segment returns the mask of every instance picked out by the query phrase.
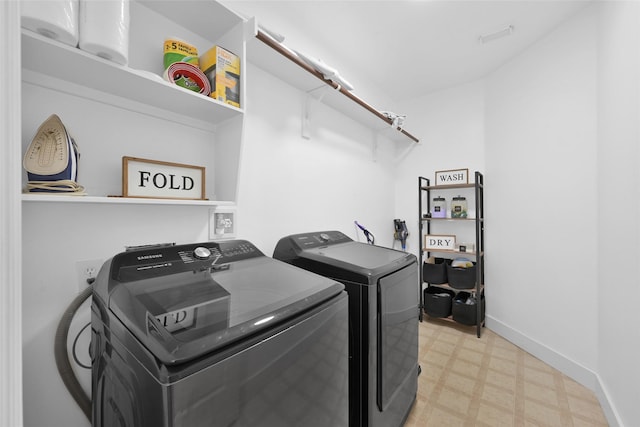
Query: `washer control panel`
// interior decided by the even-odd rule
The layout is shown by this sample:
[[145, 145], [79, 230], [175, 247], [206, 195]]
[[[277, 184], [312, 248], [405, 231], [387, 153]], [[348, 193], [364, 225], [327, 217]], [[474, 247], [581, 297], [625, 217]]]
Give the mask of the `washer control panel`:
[[195, 248], [193, 252], [194, 258], [198, 259], [205, 260], [210, 258], [212, 254], [211, 250], [207, 248], [202, 246], [199, 246]]
[[117, 255], [113, 259], [111, 266], [111, 278], [123, 282], [138, 280], [165, 275], [175, 274], [187, 271], [202, 271], [208, 269], [216, 270], [228, 268], [230, 263], [265, 255], [250, 242], [243, 240], [228, 240], [230, 241], [208, 242], [178, 245], [162, 245], [137, 248]]

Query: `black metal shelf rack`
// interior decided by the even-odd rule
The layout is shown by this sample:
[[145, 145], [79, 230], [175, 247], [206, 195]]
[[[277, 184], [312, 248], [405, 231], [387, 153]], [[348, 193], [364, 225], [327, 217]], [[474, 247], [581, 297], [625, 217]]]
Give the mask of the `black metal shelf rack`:
[[[480, 338], [484, 324], [483, 301], [485, 284], [484, 283], [484, 262], [485, 258], [484, 241], [485, 222], [484, 213], [484, 177], [482, 173], [475, 171], [475, 182], [467, 184], [459, 184], [431, 186], [429, 179], [422, 176], [418, 177], [418, 211], [419, 234], [420, 290], [420, 311], [419, 318], [422, 322], [425, 314], [424, 309], [424, 299], [423, 295], [424, 285], [448, 288], [456, 292], [460, 290], [442, 284], [432, 285], [424, 281], [423, 272], [423, 263], [425, 259], [430, 257], [432, 253], [437, 253], [450, 256], [459, 255], [466, 255], [475, 258], [476, 271], [475, 285], [470, 291], [476, 295], [476, 320], [475, 324], [477, 337]], [[473, 252], [462, 252], [450, 250], [444, 251], [434, 251], [426, 249], [423, 244], [424, 236], [430, 234], [432, 223], [437, 223], [442, 221], [459, 222], [475, 222], [475, 247]], [[425, 213], [431, 213], [431, 191], [459, 189], [470, 189], [474, 189], [475, 218], [432, 218]], [[426, 196], [426, 210], [423, 201]]]

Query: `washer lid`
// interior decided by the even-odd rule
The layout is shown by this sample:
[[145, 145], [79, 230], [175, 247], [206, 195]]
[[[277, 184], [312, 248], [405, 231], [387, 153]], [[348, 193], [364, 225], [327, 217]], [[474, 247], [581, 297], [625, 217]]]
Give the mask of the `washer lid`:
[[274, 250], [274, 258], [282, 260], [325, 276], [344, 281], [367, 284], [373, 284], [377, 278], [417, 261], [416, 257], [412, 254], [393, 249], [354, 241], [341, 232], [333, 230], [291, 235], [280, 239]]
[[357, 242], [349, 242], [345, 243], [305, 250], [305, 252], [325, 259], [325, 262], [333, 264], [345, 264], [357, 268], [372, 270], [390, 265], [406, 258], [407, 253], [378, 246]]
[[[412, 254], [388, 248], [352, 241], [332, 245], [307, 249], [301, 252], [300, 256], [304, 258], [310, 259], [322, 264], [333, 267], [332, 272], [336, 269], [356, 273], [364, 277], [377, 276], [383, 274], [388, 273], [391, 268], [396, 269], [409, 263], [414, 262], [415, 258]], [[316, 271], [321, 274], [325, 274], [324, 272]]]
[[174, 364], [184, 362], [214, 351], [304, 312], [341, 292], [345, 286], [332, 280], [264, 256], [258, 256], [233, 262], [202, 271], [187, 271], [122, 282], [112, 281], [110, 285], [109, 308], [135, 337], [164, 364]]

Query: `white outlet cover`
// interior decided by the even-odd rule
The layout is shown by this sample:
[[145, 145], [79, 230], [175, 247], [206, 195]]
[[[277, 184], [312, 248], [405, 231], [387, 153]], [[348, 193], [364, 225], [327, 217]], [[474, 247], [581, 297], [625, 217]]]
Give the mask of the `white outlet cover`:
[[104, 261], [101, 259], [92, 259], [90, 260], [81, 260], [76, 262], [76, 274], [78, 289], [81, 293], [89, 284], [86, 279], [95, 278], [99, 271], [102, 266]]

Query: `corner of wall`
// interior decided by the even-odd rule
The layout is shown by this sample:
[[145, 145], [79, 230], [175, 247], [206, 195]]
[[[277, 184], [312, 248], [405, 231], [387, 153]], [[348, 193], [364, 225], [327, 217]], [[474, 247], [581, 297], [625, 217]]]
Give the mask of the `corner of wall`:
[[531, 339], [522, 333], [508, 326], [502, 322], [488, 315], [486, 316], [486, 327], [497, 334], [521, 348], [594, 392], [601, 406], [608, 423], [612, 427], [617, 427], [623, 425], [607, 390], [598, 374], [575, 362], [563, 355], [556, 352], [543, 344]]
[[595, 393], [602, 408], [604, 414], [610, 427], [615, 427], [624, 426], [610, 396], [599, 375], [596, 374], [596, 388]]
[[550, 348], [542, 343], [532, 339], [521, 332], [511, 327], [499, 320], [487, 315], [486, 322], [486, 327], [502, 337], [526, 351], [574, 380], [584, 386], [595, 392], [597, 391], [598, 379], [596, 374], [589, 369]]

